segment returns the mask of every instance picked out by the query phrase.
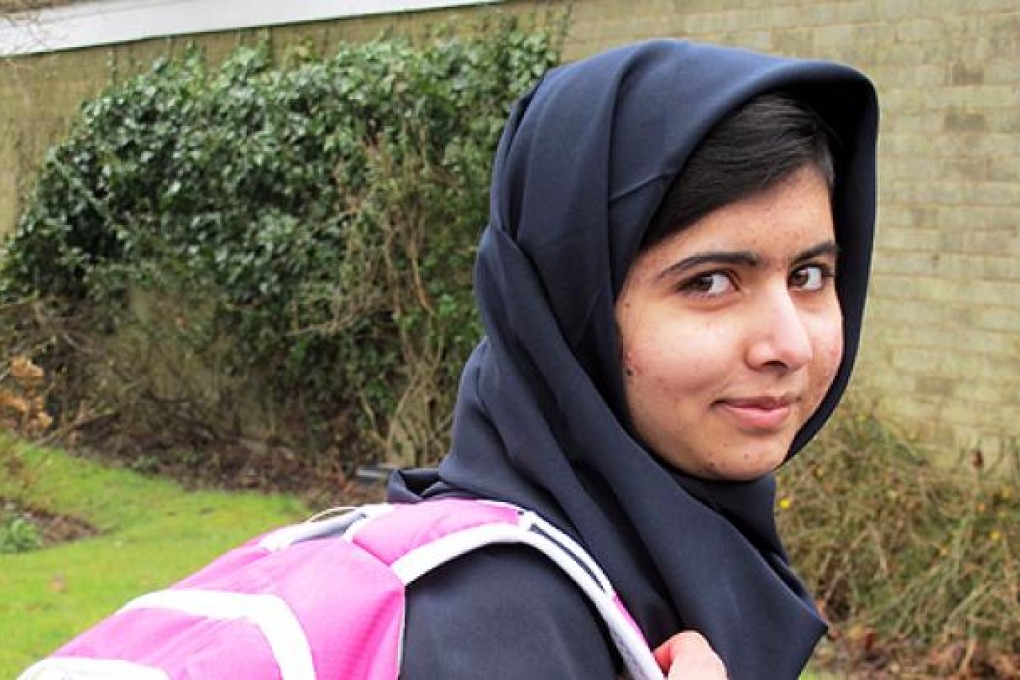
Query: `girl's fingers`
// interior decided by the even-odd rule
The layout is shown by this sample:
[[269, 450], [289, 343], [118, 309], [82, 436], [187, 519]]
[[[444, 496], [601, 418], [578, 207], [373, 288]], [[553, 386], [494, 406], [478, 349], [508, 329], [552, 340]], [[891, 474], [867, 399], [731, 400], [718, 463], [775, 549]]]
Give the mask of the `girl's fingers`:
[[654, 651], [654, 656], [662, 671], [669, 674], [669, 680], [726, 680], [727, 676], [723, 662], [700, 633], [689, 629], [673, 636]]

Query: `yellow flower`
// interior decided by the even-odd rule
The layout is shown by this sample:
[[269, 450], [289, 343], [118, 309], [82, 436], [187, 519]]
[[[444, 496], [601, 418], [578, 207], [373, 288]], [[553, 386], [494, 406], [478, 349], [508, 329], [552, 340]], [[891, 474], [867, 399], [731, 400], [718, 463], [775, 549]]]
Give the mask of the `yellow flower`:
[[784, 497], [780, 499], [778, 504], [780, 509], [783, 510], [788, 509], [792, 503], [791, 499], [787, 497]]

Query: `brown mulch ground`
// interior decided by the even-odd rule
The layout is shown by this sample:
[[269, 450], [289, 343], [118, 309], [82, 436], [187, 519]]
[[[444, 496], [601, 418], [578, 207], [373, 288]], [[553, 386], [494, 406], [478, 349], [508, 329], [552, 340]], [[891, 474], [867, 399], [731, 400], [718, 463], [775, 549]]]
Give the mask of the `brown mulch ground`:
[[30, 523], [36, 528], [42, 543], [42, 547], [92, 536], [98, 533], [97, 529], [80, 518], [52, 513], [35, 508], [22, 505], [12, 500], [0, 497], [0, 506], [3, 516], [20, 516]]

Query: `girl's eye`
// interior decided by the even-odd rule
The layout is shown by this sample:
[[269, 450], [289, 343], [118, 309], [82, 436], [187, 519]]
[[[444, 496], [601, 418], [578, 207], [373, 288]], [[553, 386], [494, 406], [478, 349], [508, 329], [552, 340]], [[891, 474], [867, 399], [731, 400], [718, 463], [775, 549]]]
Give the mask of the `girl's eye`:
[[811, 292], [822, 290], [825, 287], [827, 280], [832, 278], [834, 274], [831, 268], [820, 264], [812, 264], [800, 268], [794, 271], [789, 279], [792, 286], [800, 290]]
[[723, 294], [733, 289], [734, 285], [732, 278], [727, 274], [723, 272], [710, 272], [695, 276], [694, 278], [688, 280], [681, 285], [681, 291], [685, 293], [697, 296], [709, 297]]

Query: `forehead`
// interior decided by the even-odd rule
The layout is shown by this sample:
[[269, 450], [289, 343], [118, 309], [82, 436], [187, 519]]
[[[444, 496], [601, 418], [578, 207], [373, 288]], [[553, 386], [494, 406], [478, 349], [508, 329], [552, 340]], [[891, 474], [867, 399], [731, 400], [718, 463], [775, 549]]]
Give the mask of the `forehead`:
[[635, 267], [670, 263], [680, 258], [702, 252], [752, 251], [766, 260], [786, 260], [804, 250], [835, 238], [829, 190], [821, 174], [806, 169], [778, 185], [727, 205], [712, 212], [642, 253], [635, 263]]

